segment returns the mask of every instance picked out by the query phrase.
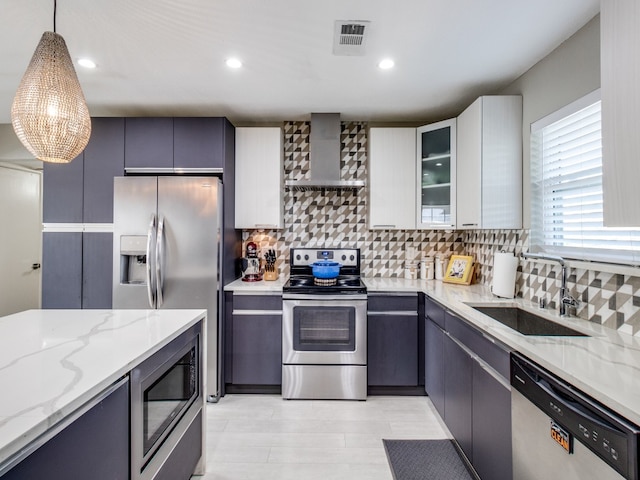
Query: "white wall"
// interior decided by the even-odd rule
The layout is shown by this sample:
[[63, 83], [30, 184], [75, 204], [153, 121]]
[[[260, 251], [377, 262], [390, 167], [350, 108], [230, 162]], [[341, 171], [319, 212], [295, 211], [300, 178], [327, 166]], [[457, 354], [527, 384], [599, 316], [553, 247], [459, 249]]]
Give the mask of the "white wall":
[[42, 169], [42, 162], [34, 157], [22, 144], [14, 132], [12, 124], [0, 124], [0, 162], [11, 163], [20, 165], [29, 168], [40, 170]]
[[600, 87], [600, 19], [599, 14], [576, 33], [510, 85], [500, 92], [500, 94], [521, 94], [523, 98], [523, 218], [524, 228], [530, 228], [530, 124], [592, 91]]

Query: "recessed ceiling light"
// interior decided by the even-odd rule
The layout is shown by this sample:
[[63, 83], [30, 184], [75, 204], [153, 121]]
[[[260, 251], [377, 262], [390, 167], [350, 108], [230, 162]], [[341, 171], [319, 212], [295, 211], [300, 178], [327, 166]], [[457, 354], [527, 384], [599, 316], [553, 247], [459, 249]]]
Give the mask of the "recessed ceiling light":
[[96, 68], [96, 63], [90, 59], [86, 58], [81, 58], [78, 60], [78, 64], [83, 67], [91, 69]]
[[392, 59], [387, 58], [382, 60], [378, 63], [378, 67], [381, 69], [385, 70], [390, 69], [394, 67], [395, 63]]
[[237, 58], [230, 58], [226, 60], [226, 64], [229, 68], [233, 68], [236, 69], [242, 67], [242, 62]]

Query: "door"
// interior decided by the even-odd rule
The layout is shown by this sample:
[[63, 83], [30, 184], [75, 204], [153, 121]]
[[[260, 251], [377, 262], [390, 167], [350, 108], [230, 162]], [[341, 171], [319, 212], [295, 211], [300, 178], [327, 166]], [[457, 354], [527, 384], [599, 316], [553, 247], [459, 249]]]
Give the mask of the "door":
[[220, 293], [218, 289], [219, 265], [219, 246], [221, 223], [222, 187], [217, 177], [191, 177], [169, 176], [158, 178], [158, 240], [157, 247], [161, 275], [157, 278], [158, 290], [157, 308], [196, 308], [207, 309], [207, 339], [208, 347], [207, 370], [208, 374], [207, 383], [209, 390], [206, 394], [215, 396], [219, 392], [217, 352], [221, 350], [218, 346], [218, 306]]
[[112, 306], [112, 290], [111, 257], [109, 254], [113, 249], [113, 237], [112, 233], [106, 232], [82, 232], [82, 308], [89, 309], [103, 308], [109, 310]]
[[445, 395], [444, 418], [448, 428], [466, 455], [468, 459], [473, 459], [472, 416], [472, 358], [449, 336], [444, 336], [444, 360], [445, 364], [444, 379]]
[[435, 322], [426, 317], [425, 324], [425, 390], [441, 417], [445, 418], [444, 379], [444, 339], [445, 335]]
[[510, 480], [512, 476], [511, 419], [511, 392], [508, 386], [499, 381], [487, 366], [475, 360], [473, 366], [472, 424], [473, 450], [473, 457], [472, 462], [477, 472], [483, 480]]
[[155, 246], [155, 242], [149, 242], [150, 235], [154, 237], [151, 224], [157, 213], [157, 177], [115, 177], [114, 182], [114, 223], [113, 246], [113, 308], [153, 308], [148, 288], [147, 267], [152, 265], [146, 257], [147, 248]]
[[41, 276], [39, 267], [41, 260], [41, 173], [20, 168], [0, 167], [0, 240], [0, 264], [2, 272], [0, 276], [0, 316], [6, 315], [27, 309], [40, 308], [40, 294]]
[[219, 218], [218, 179], [205, 177], [158, 177], [158, 240], [162, 277], [162, 293], [159, 293], [159, 308], [211, 308], [210, 315], [217, 313], [217, 304], [216, 300], [218, 268], [217, 260], [218, 252]]
[[415, 312], [378, 312], [374, 314], [368, 313], [368, 386], [416, 386], [418, 382], [418, 324]]
[[45, 232], [41, 235], [43, 239], [42, 256], [42, 308], [49, 309], [82, 309], [82, 232]]
[[319, 299], [287, 299], [283, 301], [283, 318], [282, 341], [283, 364], [314, 365], [367, 365], [367, 325], [366, 318], [367, 300], [343, 299], [318, 295]]
[[418, 128], [417, 133], [417, 150], [418, 164], [417, 173], [418, 195], [417, 228], [451, 228], [456, 226], [456, 119], [450, 119], [430, 125]]
[[173, 155], [174, 151], [173, 134], [173, 117], [131, 117], [125, 119], [125, 155], [124, 159], [126, 171], [132, 171], [137, 169], [156, 172], [167, 171], [173, 171]]
[[574, 480], [591, 479], [622, 480], [629, 477], [624, 477], [617, 472], [579, 441], [574, 438], [572, 454], [568, 454], [550, 435], [550, 418], [513, 387], [511, 393], [513, 464], [513, 480], [543, 480], [560, 477], [564, 480]]

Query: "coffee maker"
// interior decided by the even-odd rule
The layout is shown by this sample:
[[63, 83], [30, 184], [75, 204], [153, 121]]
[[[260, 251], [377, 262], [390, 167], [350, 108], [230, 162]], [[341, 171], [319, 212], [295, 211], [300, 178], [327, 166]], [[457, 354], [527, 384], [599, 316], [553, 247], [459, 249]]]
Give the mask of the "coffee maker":
[[257, 245], [253, 242], [248, 242], [245, 248], [246, 252], [241, 261], [242, 277], [242, 281], [250, 282], [261, 281], [263, 278], [261, 270], [261, 264], [258, 252]]

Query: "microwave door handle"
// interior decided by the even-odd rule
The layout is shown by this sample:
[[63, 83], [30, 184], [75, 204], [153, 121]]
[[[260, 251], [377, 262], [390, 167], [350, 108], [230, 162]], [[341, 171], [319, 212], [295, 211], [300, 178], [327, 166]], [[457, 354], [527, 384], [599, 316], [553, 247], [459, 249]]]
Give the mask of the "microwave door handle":
[[153, 263], [152, 247], [155, 239], [156, 231], [156, 216], [152, 214], [147, 234], [146, 255], [146, 278], [148, 299], [150, 308], [155, 308], [155, 284], [152, 274]]
[[155, 268], [157, 296], [157, 308], [161, 307], [163, 303], [163, 292], [164, 278], [163, 273], [164, 263], [164, 217], [160, 217], [158, 224], [158, 229], [156, 243], [156, 255]]

